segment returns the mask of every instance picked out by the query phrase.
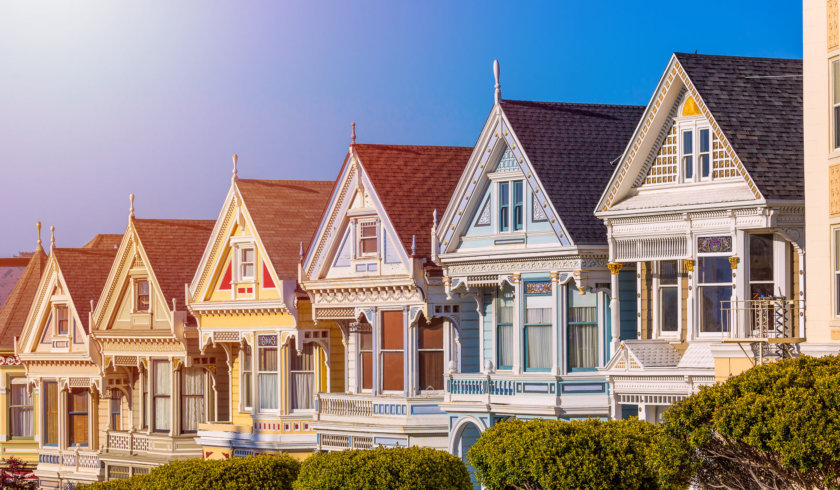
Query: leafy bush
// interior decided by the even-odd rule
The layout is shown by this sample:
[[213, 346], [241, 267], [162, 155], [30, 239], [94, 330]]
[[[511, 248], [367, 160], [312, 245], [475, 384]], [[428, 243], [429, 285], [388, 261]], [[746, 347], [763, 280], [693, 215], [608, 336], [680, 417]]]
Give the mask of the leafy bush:
[[723, 383], [702, 390], [667, 411], [662, 426], [662, 441], [653, 456], [662, 482], [684, 485], [690, 482], [709, 487], [756, 488], [840, 488], [840, 357], [803, 357], [753, 368]]
[[161, 490], [174, 488], [194, 490], [256, 488], [291, 489], [300, 469], [300, 463], [287, 455], [259, 455], [225, 460], [210, 460], [192, 459], [172, 462], [153, 469], [148, 475], [140, 475], [127, 479], [96, 483], [83, 487], [90, 490], [125, 490], [130, 489]]
[[465, 465], [456, 457], [446, 452], [427, 448], [411, 447], [407, 448], [380, 448], [372, 450], [352, 450], [329, 453], [318, 453], [303, 461], [298, 479], [294, 484], [295, 490], [384, 489], [472, 489], [472, 485]]
[[656, 473], [648, 461], [657, 430], [652, 424], [635, 419], [616, 421], [585, 420], [581, 421], [534, 420], [529, 422], [513, 419], [495, 425], [486, 431], [468, 452], [468, 459], [475, 468], [478, 481], [489, 489], [504, 489], [510, 487], [526, 489], [553, 489], [564, 488], [597, 489], [625, 489], [656, 488]]

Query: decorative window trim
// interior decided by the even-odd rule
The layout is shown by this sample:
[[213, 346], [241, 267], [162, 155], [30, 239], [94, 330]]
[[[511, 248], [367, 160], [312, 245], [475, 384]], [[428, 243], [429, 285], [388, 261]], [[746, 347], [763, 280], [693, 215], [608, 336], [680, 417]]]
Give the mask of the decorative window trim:
[[531, 221], [536, 223], [539, 222], [548, 222], [548, 217], [546, 211], [542, 204], [540, 204], [539, 200], [534, 193], [530, 193], [529, 192], [532, 206], [531, 213]]
[[[278, 413], [282, 408], [280, 401], [281, 395], [281, 361], [280, 357], [281, 353], [277, 335], [257, 335], [258, 342], [256, 366], [256, 384], [257, 388], [254, 392], [254, 402], [258, 413]], [[261, 402], [263, 395], [260, 391], [260, 379], [264, 376], [275, 376], [276, 396], [274, 400], [275, 407], [263, 407]], [[273, 349], [276, 351], [275, 358], [276, 365], [274, 370], [264, 369], [260, 367], [260, 360], [263, 355], [263, 352], [268, 349]]]
[[[54, 331], [55, 336], [70, 336], [71, 320], [71, 314], [69, 304], [63, 302], [54, 304], [54, 316], [55, 320]], [[62, 321], [66, 322], [66, 327], [62, 332], [61, 325]], [[62, 320], [61, 312], [63, 311], [66, 315]]]
[[835, 151], [840, 150], [840, 60], [834, 58], [830, 63], [830, 96], [832, 111], [830, 119], [830, 127], [831, 134], [829, 139], [830, 143], [830, 150]]
[[[374, 258], [378, 256], [381, 242], [381, 226], [378, 218], [369, 218], [365, 219], [357, 219], [355, 223], [355, 228], [356, 258]], [[375, 250], [371, 252], [363, 252], [362, 240], [372, 240], [376, 242]], [[370, 227], [372, 225], [375, 231], [374, 236], [363, 236], [363, 230], [366, 227]]]
[[[151, 283], [148, 277], [144, 276], [132, 277], [132, 312], [146, 314], [152, 312], [152, 300], [153, 296], [152, 292]], [[145, 282], [148, 290], [147, 294], [144, 296], [148, 296], [148, 304], [146, 309], [141, 309], [140, 304], [141, 288], [140, 284]]]
[[[232, 259], [233, 279], [234, 283], [252, 283], [256, 282], [257, 272], [258, 269], [257, 248], [252, 239], [237, 241], [232, 243], [232, 247], [233, 255]], [[243, 255], [249, 251], [252, 253], [252, 261], [245, 261]], [[242, 271], [245, 265], [251, 265], [251, 274], [249, 275]]]
[[[254, 384], [254, 361], [253, 350], [247, 343], [244, 348], [240, 350], [239, 360], [240, 364], [240, 412], [250, 412], [253, 408], [253, 402], [255, 389]], [[247, 391], [247, 397], [245, 390]]]
[[[9, 392], [8, 396], [9, 400], [7, 412], [8, 417], [7, 428], [9, 439], [16, 440], [34, 440], [34, 422], [35, 410], [33, 397], [28, 388], [27, 380], [25, 376], [9, 376], [8, 380]], [[12, 427], [14, 417], [13, 412], [16, 408], [24, 411], [28, 409], [29, 413], [29, 427], [25, 430], [30, 433], [28, 436], [24, 435], [14, 435]], [[15, 387], [22, 387], [28, 400], [28, 403], [14, 405], [14, 392]]]
[[[681, 338], [682, 328], [682, 293], [683, 293], [681, 272], [682, 274], [681, 260], [668, 260], [668, 262], [676, 262], [676, 284], [668, 285], [661, 284], [662, 264], [665, 260], [653, 261], [652, 287], [653, 293], [652, 298], [654, 302], [653, 309], [654, 331], [657, 338], [672, 340], [676, 340]], [[669, 288], [676, 289], [678, 306], [677, 311], [677, 330], [669, 331], [663, 331], [664, 317], [663, 309], [664, 303], [662, 296], [663, 290]]]
[[[711, 182], [713, 174], [713, 134], [709, 122], [702, 116], [686, 116], [677, 119], [677, 142], [680, 156], [678, 167], [679, 182], [688, 183]], [[684, 135], [688, 133], [692, 134], [692, 153], [686, 153]], [[688, 176], [686, 171], [685, 158], [690, 155], [692, 159], [692, 175]], [[701, 153], [701, 133], [706, 130], [707, 140], [707, 150]], [[702, 155], [706, 157], [708, 175], [703, 176], [703, 165], [701, 161]]]
[[[525, 214], [526, 190], [525, 181], [521, 179], [499, 181], [496, 186], [496, 196], [498, 216], [498, 225], [497, 230], [499, 234], [516, 233], [520, 233], [525, 231]], [[507, 194], [507, 199], [502, 198], [502, 188]]]
[[476, 220], [474, 224], [475, 227], [486, 227], [491, 226], [492, 222], [491, 204], [492, 198], [487, 198], [483, 206], [477, 216]]
[[545, 346], [548, 350], [549, 367], [529, 367], [528, 344], [528, 328], [549, 328], [549, 338], [557, 316], [556, 309], [557, 306], [555, 301], [549, 301], [550, 305], [549, 322], [537, 323], [529, 323], [528, 318], [528, 298], [541, 297], [548, 298], [552, 298], [552, 284], [551, 280], [528, 280], [523, 282], [523, 297], [522, 306], [523, 324], [522, 331], [523, 361], [522, 365], [525, 372], [550, 372], [554, 363], [553, 360], [556, 356], [553, 346], [553, 342], [549, 341]]

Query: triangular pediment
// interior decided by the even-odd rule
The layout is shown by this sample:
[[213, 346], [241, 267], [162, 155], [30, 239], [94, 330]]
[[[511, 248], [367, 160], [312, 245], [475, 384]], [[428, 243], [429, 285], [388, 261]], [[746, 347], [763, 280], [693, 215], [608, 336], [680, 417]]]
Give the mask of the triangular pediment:
[[385, 276], [408, 275], [410, 270], [409, 251], [404, 248], [371, 181], [365, 172], [363, 164], [355, 153], [351, 150], [340, 175], [328, 208], [323, 218], [304, 265], [303, 272], [303, 282], [324, 279], [348, 279]]
[[546, 194], [538, 174], [528, 159], [527, 148], [523, 148], [500, 106], [495, 106], [483, 129], [476, 146], [437, 229], [440, 253], [474, 253], [492, 250], [526, 250], [536, 248], [573, 246], [573, 242], [554, 206]]
[[596, 213], [634, 209], [712, 204], [722, 201], [750, 201], [763, 199], [762, 195], [703, 99], [676, 58], [672, 57], [659, 85], [622, 157], [618, 162], [610, 182], [601, 198]]

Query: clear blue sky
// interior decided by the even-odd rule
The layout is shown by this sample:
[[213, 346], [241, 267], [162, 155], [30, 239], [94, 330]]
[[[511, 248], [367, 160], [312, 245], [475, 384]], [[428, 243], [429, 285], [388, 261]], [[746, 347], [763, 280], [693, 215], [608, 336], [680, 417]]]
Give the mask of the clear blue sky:
[[57, 246], [79, 246], [97, 233], [123, 233], [127, 221], [129, 192], [135, 193], [138, 218], [216, 218], [229, 185], [232, 153], [239, 153], [242, 178], [293, 179], [334, 179], [348, 147], [351, 120], [357, 122], [358, 142], [405, 144], [473, 145], [493, 101], [492, 60], [500, 59], [504, 98], [621, 104], [646, 104], [672, 51], [775, 57], [801, 57], [801, 3], [793, 0], [708, 1], [704, 2], [646, 1], [465, 2], [447, 1], [226, 2], [208, 1], [65, 1], [46, 3], [27, 0], [0, 2], [0, 257], [35, 248], [34, 221], [44, 221], [46, 244], [49, 225], [55, 225]]

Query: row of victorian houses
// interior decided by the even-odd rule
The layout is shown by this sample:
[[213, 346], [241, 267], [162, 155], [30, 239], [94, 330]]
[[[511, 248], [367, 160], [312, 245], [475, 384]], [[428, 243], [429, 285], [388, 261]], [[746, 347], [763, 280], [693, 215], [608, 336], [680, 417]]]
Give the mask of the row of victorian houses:
[[[98, 235], [80, 249], [57, 248], [54, 232], [47, 251], [40, 242], [25, 267], [16, 261], [17, 282], [0, 311], [0, 452], [35, 462], [42, 487], [127, 477], [180, 457], [226, 458], [281, 451], [302, 458], [316, 451], [417, 445], [447, 450], [461, 457], [485, 429], [509, 417], [562, 419], [639, 417], [654, 422], [667, 407], [699, 389], [759, 363], [809, 353], [833, 353], [840, 345], [806, 343], [804, 307], [805, 225], [802, 61], [679, 54], [672, 55], [647, 107], [503, 100], [497, 64], [495, 100], [473, 148], [357, 144], [354, 137], [335, 181], [240, 180], [236, 166], [216, 221], [135, 218], [133, 196], [127, 227], [122, 235]], [[823, 256], [811, 269], [817, 273], [836, 267]]]

